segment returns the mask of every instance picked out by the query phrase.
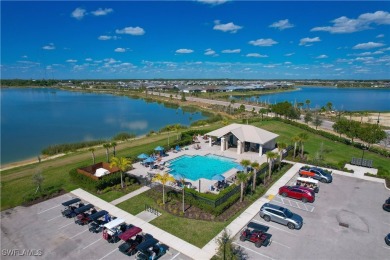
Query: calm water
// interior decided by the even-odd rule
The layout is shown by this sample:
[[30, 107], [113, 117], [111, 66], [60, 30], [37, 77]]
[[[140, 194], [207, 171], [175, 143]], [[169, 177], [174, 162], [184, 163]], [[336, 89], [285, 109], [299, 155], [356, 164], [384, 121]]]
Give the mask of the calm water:
[[[305, 102], [308, 98], [311, 102], [309, 107], [313, 108], [317, 107], [319, 108], [326, 105], [326, 103], [331, 102], [336, 110], [360, 111], [364, 110], [377, 111], [390, 111], [390, 89], [372, 89], [350, 88], [313, 87], [299, 87], [300, 90], [260, 96], [258, 100], [263, 102], [267, 102], [272, 104], [285, 101], [293, 102]], [[256, 101], [257, 97], [252, 97], [251, 100]]]
[[168, 108], [162, 104], [154, 103], [148, 103], [143, 100], [104, 94], [95, 94], [46, 89], [16, 89], [1, 89], [1, 164], [8, 163], [38, 156], [43, 148], [55, 144], [101, 139], [108, 139], [120, 132], [134, 133], [138, 135], [145, 134], [152, 130], [158, 130], [166, 125], [179, 123], [185, 125], [206, 117], [199, 113], [184, 112], [180, 109]]
[[176, 160], [171, 163], [169, 167], [173, 171], [169, 172], [174, 175], [178, 173], [184, 175], [186, 178], [194, 181], [200, 178], [212, 179], [212, 177], [218, 174], [222, 174], [238, 165], [238, 164], [228, 158], [224, 158], [219, 156], [208, 155], [206, 156], [183, 156]]

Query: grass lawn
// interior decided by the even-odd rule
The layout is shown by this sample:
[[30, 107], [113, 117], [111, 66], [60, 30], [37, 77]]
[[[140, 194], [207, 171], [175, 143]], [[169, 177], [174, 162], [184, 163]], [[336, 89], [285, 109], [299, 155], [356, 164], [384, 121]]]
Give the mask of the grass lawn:
[[141, 188], [141, 185], [137, 184], [133, 184], [131, 185], [126, 187], [126, 191], [124, 192], [116, 190], [114, 190], [110, 191], [103, 194], [93, 194], [100, 198], [108, 202], [110, 202], [123, 196], [127, 194], [140, 188]]
[[[24, 197], [35, 192], [36, 188], [32, 181], [32, 177], [36, 172], [41, 171], [44, 177], [43, 188], [52, 187], [60, 187], [66, 191], [70, 191], [80, 187], [76, 184], [72, 183], [68, 174], [71, 169], [92, 164], [91, 153], [88, 151], [80, 151], [63, 156], [55, 159], [2, 171], [0, 172], [1, 176], [1, 210], [6, 209], [20, 205], [24, 202]], [[117, 145], [117, 156], [135, 157], [142, 153], [152, 151], [157, 145], [167, 145], [167, 134], [160, 134], [136, 140], [133, 140]], [[105, 148], [97, 148], [95, 152], [96, 158], [96, 162], [106, 161]], [[111, 193], [102, 195], [102, 199], [110, 200], [121, 196], [116, 192], [109, 192]]]
[[[306, 131], [302, 129], [282, 122], [269, 120], [271, 121], [263, 121], [259, 123], [255, 123], [254, 125], [275, 133], [279, 134], [277, 141], [285, 142], [286, 144], [295, 145], [291, 140], [292, 137], [300, 133], [305, 132], [308, 134], [308, 139], [304, 145], [304, 151], [307, 152], [308, 159], [311, 160], [315, 157], [316, 152], [320, 150], [321, 143], [323, 143], [324, 154], [324, 158], [326, 162], [337, 164], [342, 161], [346, 162], [350, 162], [352, 157], [360, 158], [362, 155], [362, 150], [337, 142], [328, 139], [323, 137]], [[381, 166], [386, 169], [390, 167], [389, 159], [368, 151], [365, 151], [364, 158], [373, 160], [373, 167], [376, 168]]]

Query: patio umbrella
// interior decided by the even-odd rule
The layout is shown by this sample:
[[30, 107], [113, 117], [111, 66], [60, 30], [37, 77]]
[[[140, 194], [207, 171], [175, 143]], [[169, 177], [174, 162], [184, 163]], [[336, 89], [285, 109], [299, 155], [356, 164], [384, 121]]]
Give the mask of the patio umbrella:
[[245, 169], [246, 168], [241, 165], [238, 165], [234, 167], [236, 168], [236, 169], [240, 171], [244, 171]]
[[139, 159], [147, 159], [149, 156], [147, 154], [143, 153], [139, 155], [136, 157]]
[[178, 180], [185, 179], [185, 176], [179, 173], [174, 175], [175, 180]]
[[218, 175], [214, 175], [212, 178], [212, 180], [222, 181], [225, 180], [225, 177], [220, 174], [216, 174]]
[[160, 146], [157, 147], [153, 150], [158, 151], [163, 151], [166, 149], [164, 147]]
[[151, 163], [155, 161], [156, 160], [152, 157], [149, 157], [142, 162], [147, 163]]

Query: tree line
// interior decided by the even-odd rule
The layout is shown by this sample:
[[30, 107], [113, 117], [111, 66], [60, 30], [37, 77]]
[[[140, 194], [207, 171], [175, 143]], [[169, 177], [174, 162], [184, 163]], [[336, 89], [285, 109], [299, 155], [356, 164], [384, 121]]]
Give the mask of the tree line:
[[378, 124], [361, 123], [353, 120], [349, 120], [343, 117], [339, 118], [333, 125], [333, 130], [341, 136], [343, 134], [349, 138], [350, 138], [352, 143], [354, 143], [354, 139], [357, 138], [366, 143], [370, 146], [371, 145], [379, 142], [387, 137], [386, 133], [381, 128]]

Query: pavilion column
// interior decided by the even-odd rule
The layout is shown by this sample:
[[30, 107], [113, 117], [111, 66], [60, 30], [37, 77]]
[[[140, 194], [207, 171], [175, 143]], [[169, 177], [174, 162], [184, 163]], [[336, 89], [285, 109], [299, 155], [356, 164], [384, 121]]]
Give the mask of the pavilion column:
[[260, 143], [259, 148], [259, 156], [262, 156], [263, 152], [263, 147]]
[[242, 154], [242, 142], [239, 140], [237, 140], [237, 154]]
[[225, 137], [222, 137], [221, 140], [221, 151], [222, 151], [226, 150], [226, 146]]
[[211, 137], [207, 138], [209, 139], [209, 147], [212, 147], [212, 138]]

